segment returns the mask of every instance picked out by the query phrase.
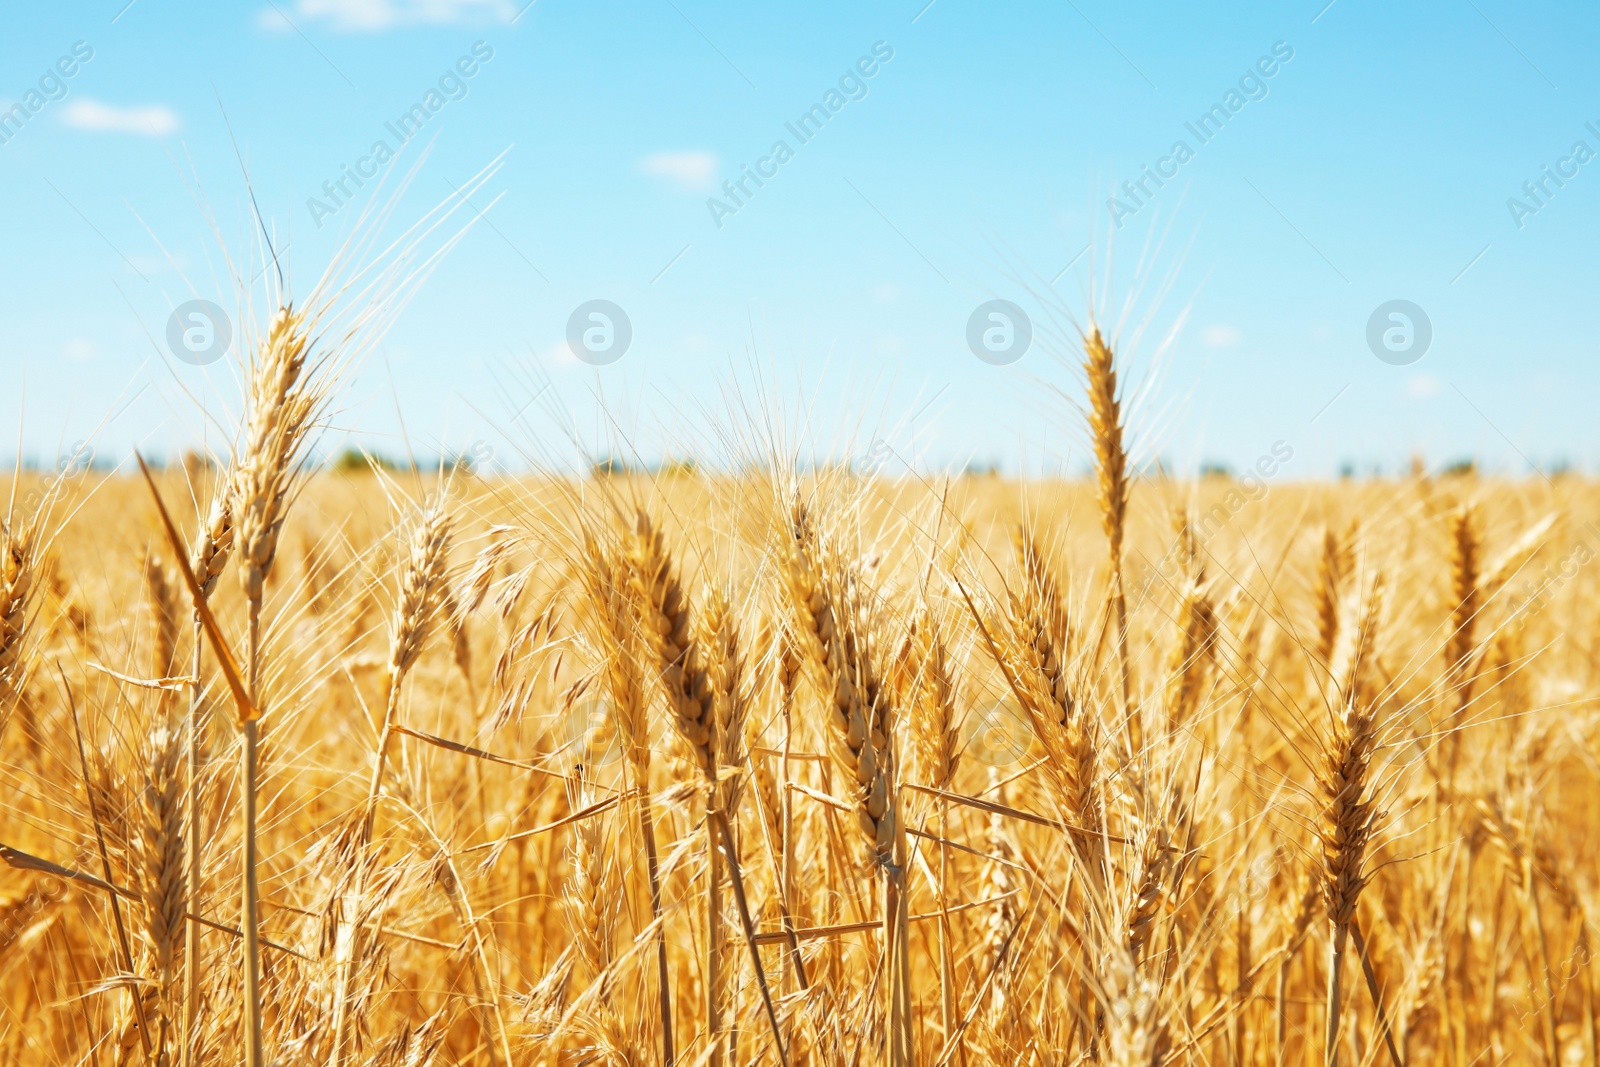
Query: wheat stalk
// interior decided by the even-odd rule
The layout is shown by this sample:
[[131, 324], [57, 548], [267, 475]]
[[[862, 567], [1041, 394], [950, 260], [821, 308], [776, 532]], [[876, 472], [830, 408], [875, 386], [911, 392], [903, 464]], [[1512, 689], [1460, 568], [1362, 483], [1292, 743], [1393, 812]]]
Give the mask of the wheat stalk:
[[[204, 828], [200, 805], [201, 726], [203, 713], [201, 680], [204, 663], [203, 625], [198, 612], [192, 612], [192, 676], [197, 680], [191, 688], [185, 725], [187, 838], [185, 865], [187, 898], [198, 908], [202, 897]], [[231, 477], [224, 473], [214, 484], [212, 502], [193, 543], [188, 566], [204, 598], [209, 598], [228, 562], [234, 539], [232, 515]], [[202, 926], [190, 921], [185, 926], [183, 1046], [184, 1065], [192, 1063], [198, 1038]]]
[[649, 787], [651, 753], [647, 702], [638, 669], [645, 657], [632, 587], [632, 567], [623, 551], [602, 544], [592, 529], [585, 525], [577, 573], [586, 608], [584, 615], [610, 697], [610, 715], [614, 719], [637, 801], [637, 823], [645, 854], [652, 922], [657, 924], [654, 939], [657, 963], [657, 995], [664, 1065], [675, 1061], [675, 1044], [672, 1020], [670, 973], [665, 941], [659, 925], [662, 906], [660, 876]]
[[1341, 602], [1346, 582], [1354, 569], [1356, 526], [1353, 520], [1341, 538], [1330, 525], [1324, 528], [1315, 591], [1317, 627], [1316, 659], [1325, 669], [1331, 662], [1339, 632]]
[[146, 553], [142, 566], [147, 601], [152, 617], [152, 644], [150, 662], [151, 678], [163, 678], [170, 674], [176, 660], [178, 637], [178, 623], [182, 613], [176, 590], [166, 569], [154, 554]]
[[804, 505], [794, 496], [790, 499], [782, 549], [783, 569], [796, 634], [815, 672], [827, 709], [824, 715], [830, 755], [842, 771], [853, 795], [851, 805], [859, 830], [859, 867], [882, 872], [888, 1062], [898, 1067], [911, 1061], [910, 980], [904, 900], [904, 844], [896, 791], [890, 697], [875, 657], [865, 591], [859, 579], [820, 538]]
[[1062, 810], [1074, 826], [1074, 846], [1093, 878], [1101, 878], [1105, 861], [1102, 838], [1105, 822], [1097, 725], [1072, 684], [1065, 658], [1073, 640], [1056, 584], [1032, 539], [1023, 532], [1016, 538], [1023, 574], [1018, 589], [1008, 590], [1009, 614], [984, 614], [969, 596], [966, 601], [991, 653], [1023, 710], [1028, 714], [1035, 735], [1046, 754], [1044, 769]]
[[443, 609], [447, 593], [446, 572], [451, 541], [452, 521], [446, 492], [442, 490], [424, 506], [410, 528], [403, 559], [398, 596], [390, 623], [383, 719], [362, 819], [361, 844], [370, 843], [377, 801], [394, 732], [396, 714], [405, 677], [416, 662]]
[[[273, 316], [267, 335], [251, 365], [248, 384], [248, 408], [242, 446], [235, 470], [231, 511], [235, 526], [239, 578], [247, 601], [248, 620], [246, 667], [250, 702], [257, 717], [260, 711], [260, 616], [265, 580], [274, 562], [290, 496], [319, 397], [302, 377], [310, 347], [303, 316], [286, 305]], [[244, 1038], [246, 1067], [263, 1067], [257, 824], [258, 724], [255, 716], [242, 723], [241, 808], [244, 829], [241, 922], [244, 933]]]
[[187, 911], [185, 878], [183, 818], [183, 779], [180, 772], [181, 736], [163, 725], [150, 737], [140, 797], [144, 816], [140, 834], [141, 877], [149, 937], [156, 976], [155, 1000], [160, 1018], [156, 1047], [159, 1060], [166, 1058], [173, 1018], [171, 996], [179, 945]]
[[712, 1067], [720, 1067], [727, 1052], [722, 1020], [723, 940], [721, 885], [722, 878], [716, 817], [724, 797], [718, 781], [721, 744], [715, 685], [708, 663], [727, 650], [701, 642], [707, 638], [720, 642], [727, 612], [726, 604], [715, 596], [706, 615], [704, 634], [696, 635], [691, 603], [678, 578], [662, 534], [641, 509], [627, 544], [627, 557], [635, 606], [647, 646], [653, 654], [653, 668], [667, 697], [670, 723], [688, 747], [706, 797], [702, 822], [706, 842], [707, 864], [705, 979], [705, 1014]]
[[1131, 664], [1128, 643], [1128, 623], [1122, 564], [1129, 493], [1123, 423], [1113, 351], [1093, 325], [1084, 340], [1089, 399], [1089, 423], [1095, 456], [1097, 497], [1109, 553], [1109, 604], [1116, 630], [1122, 708], [1131, 752], [1138, 752], [1142, 744], [1142, 734], [1132, 700]]
[[35, 589], [36, 551], [36, 516], [24, 520], [10, 515], [0, 529], [0, 731], [12, 708], [21, 701], [30, 661], [25, 648], [26, 627]]
[[1475, 508], [1463, 505], [1450, 517], [1450, 598], [1452, 606], [1449, 631], [1445, 651], [1446, 665], [1445, 682], [1453, 704], [1445, 720], [1450, 739], [1446, 781], [1447, 787], [1454, 788], [1462, 720], [1470, 706], [1473, 681], [1470, 665], [1477, 643], [1478, 616], [1482, 606], [1481, 593], [1482, 542]]
[[[961, 752], [954, 687], [947, 649], [932, 610], [925, 610], [913, 627], [911, 639], [915, 675], [909, 717], [920, 777], [927, 786], [940, 790], [951, 790], [960, 762]], [[938, 934], [941, 998], [941, 1026], [948, 1035], [955, 1025], [954, 968], [948, 912], [950, 867], [949, 850], [943, 839], [948, 837], [948, 800], [938, 799], [939, 835], [936, 890], [942, 914]]]
[[[343, 949], [335, 979], [329, 1067], [338, 1067], [345, 1059], [347, 1023], [355, 963], [362, 953], [363, 932], [355, 917], [368, 890], [369, 861], [365, 853], [372, 840], [377, 806], [405, 677], [420, 655], [443, 607], [452, 525], [446, 493], [442, 488], [411, 523], [402, 564], [398, 594], [390, 625], [383, 705], [384, 709], [375, 756], [355, 841], [350, 849], [357, 869], [348, 899], [352, 902], [349, 929], [339, 931]], [[493, 1035], [485, 1032], [485, 1046], [493, 1057]]]
[[1325, 1062], [1331, 1067], [1337, 1063], [1342, 994], [1342, 974], [1346, 942], [1360, 895], [1369, 878], [1364, 868], [1367, 852], [1379, 818], [1371, 780], [1373, 751], [1378, 740], [1374, 711], [1351, 697], [1333, 717], [1332, 728], [1324, 739], [1317, 769], [1317, 785], [1322, 799], [1315, 830], [1320, 848], [1318, 872], [1323, 905], [1332, 931], [1328, 969]]

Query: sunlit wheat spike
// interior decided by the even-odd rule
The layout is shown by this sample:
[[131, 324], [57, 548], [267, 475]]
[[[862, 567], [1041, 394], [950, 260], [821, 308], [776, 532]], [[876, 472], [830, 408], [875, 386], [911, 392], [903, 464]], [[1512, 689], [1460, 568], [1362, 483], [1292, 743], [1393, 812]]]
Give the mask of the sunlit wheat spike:
[[1450, 523], [1451, 628], [1447, 642], [1446, 657], [1450, 674], [1457, 677], [1476, 646], [1475, 638], [1480, 607], [1480, 573], [1482, 545], [1475, 508], [1463, 506], [1451, 515]]
[[931, 611], [925, 611], [914, 625], [914, 672], [916, 684], [912, 702], [910, 721], [920, 775], [926, 784], [939, 789], [949, 789], [953, 783], [962, 756], [955, 691], [947, 649], [936, 618]]
[[179, 596], [173, 579], [157, 557], [147, 552], [143, 564], [146, 599], [150, 609], [152, 625], [151, 630], [152, 639], [150, 663], [151, 678], [162, 678], [172, 673], [177, 652], [179, 620], [183, 617]]
[[1354, 519], [1341, 536], [1330, 526], [1324, 527], [1315, 590], [1317, 622], [1316, 653], [1318, 662], [1324, 665], [1330, 664], [1339, 634], [1341, 602], [1346, 590], [1348, 579], [1353, 575], [1357, 528]]
[[720, 808], [730, 813], [737, 810], [746, 762], [746, 725], [750, 715], [751, 697], [748, 687], [745, 652], [739, 623], [727, 591], [719, 586], [712, 586], [707, 596], [700, 644], [707, 661], [707, 673], [713, 698], [714, 736]]
[[1191, 576], [1179, 590], [1179, 604], [1175, 624], [1175, 638], [1168, 654], [1166, 668], [1168, 680], [1166, 698], [1169, 730], [1175, 730], [1188, 723], [1199, 702], [1209, 668], [1215, 658], [1218, 623], [1208, 587]]
[[627, 557], [632, 590], [645, 642], [654, 656], [653, 667], [666, 694], [674, 728], [692, 751], [695, 765], [708, 782], [716, 780], [716, 725], [712, 684], [700, 645], [689, 598], [680, 584], [661, 533], [642, 510], [636, 514], [634, 528], [627, 542]]
[[818, 537], [803, 506], [796, 502], [791, 511], [785, 575], [796, 630], [812, 664], [827, 709], [824, 713], [831, 754], [845, 772], [855, 796], [855, 810], [863, 839], [863, 857], [869, 865], [890, 862], [898, 836], [891, 773], [887, 694], [879, 682], [863, 590], [858, 580]]
[[1316, 781], [1320, 802], [1316, 830], [1319, 845], [1318, 872], [1323, 906], [1332, 930], [1328, 974], [1325, 1052], [1329, 1067], [1336, 1061], [1342, 1000], [1343, 961], [1350, 925], [1356, 916], [1356, 905], [1370, 875], [1366, 868], [1367, 855], [1380, 815], [1373, 792], [1372, 761], [1377, 741], [1377, 726], [1372, 708], [1351, 698], [1335, 713], [1317, 762]]
[[400, 589], [391, 624], [389, 667], [394, 674], [402, 675], [412, 667], [440, 616], [448, 590], [445, 577], [451, 538], [452, 518], [442, 494], [423, 510], [413, 527], [403, 565]]
[[1092, 876], [1100, 870], [1102, 850], [1093, 837], [1104, 830], [1104, 795], [1100, 778], [1101, 737], [1098, 722], [1079, 701], [1066, 666], [1059, 657], [1057, 642], [1049, 636], [1040, 583], [1025, 581], [1010, 596], [1008, 613], [992, 611], [986, 614], [974, 603], [968, 602], [987, 644], [1029, 720], [1046, 757], [1043, 767], [1048, 782], [1053, 786], [1064, 814], [1082, 833], [1075, 838], [1075, 847], [1085, 851]]
[[0, 724], [20, 692], [29, 664], [25, 644], [26, 630], [35, 587], [35, 572], [37, 564], [32, 516], [25, 519], [16, 519], [6, 523], [0, 531], [0, 703]]
[[220, 476], [212, 502], [193, 543], [190, 565], [204, 593], [209, 596], [225, 568], [234, 543], [233, 502], [229, 475]]
[[608, 727], [615, 730], [633, 773], [641, 778], [648, 773], [651, 755], [648, 704], [640, 669], [645, 651], [634, 616], [629, 565], [620, 548], [602, 543], [591, 531], [586, 531], [576, 566], [576, 582], [581, 592], [580, 619], [591, 650], [598, 663], [608, 697]]
[[235, 526], [241, 584], [250, 603], [259, 603], [265, 577], [274, 560], [289, 498], [319, 399], [314, 386], [303, 377], [312, 342], [304, 328], [304, 314], [286, 305], [273, 316], [268, 333], [251, 365], [248, 386], [248, 406], [244, 434], [234, 474], [234, 492], [231, 509]]
[[[231, 512], [234, 523], [239, 574], [249, 613], [246, 655], [250, 699], [260, 713], [260, 614], [266, 577], [274, 561], [292, 489], [296, 481], [320, 397], [316, 387], [303, 376], [312, 341], [304, 327], [304, 315], [285, 305], [274, 315], [267, 334], [253, 355], [247, 377], [247, 410], [240, 449], [236, 457]], [[245, 932], [245, 1058], [247, 1067], [260, 1067], [264, 1063], [258, 920], [257, 821], [258, 725], [253, 718], [243, 724], [244, 744], [241, 750], [241, 773], [243, 778], [244, 862], [242, 922]]]
[[1032, 531], [1023, 523], [1013, 528], [1013, 541], [1021, 574], [1019, 591], [1012, 594], [1012, 610], [1036, 656], [1044, 673], [1048, 687], [1063, 710], [1063, 718], [1072, 712], [1073, 698], [1067, 674], [1073, 651], [1073, 634], [1063, 594], [1054, 572]]
[[1103, 529], [1108, 543], [1110, 576], [1108, 593], [1112, 620], [1115, 624], [1121, 696], [1130, 749], [1137, 752], [1143, 737], [1133, 699], [1127, 613], [1123, 580], [1123, 559], [1129, 492], [1126, 449], [1118, 381], [1112, 349], [1093, 325], [1084, 340], [1084, 370], [1088, 381], [1089, 403], [1088, 414], [1096, 472], [1096, 488]]
[[173, 985], [183, 940], [187, 903], [183, 817], [182, 736], [162, 725], [149, 737], [140, 793], [141, 811], [138, 852], [141, 858], [140, 883], [145, 904], [146, 924], [157, 985], [156, 1007], [160, 1020], [156, 1046], [163, 1054], [173, 1040], [170, 1032], [177, 1019]]

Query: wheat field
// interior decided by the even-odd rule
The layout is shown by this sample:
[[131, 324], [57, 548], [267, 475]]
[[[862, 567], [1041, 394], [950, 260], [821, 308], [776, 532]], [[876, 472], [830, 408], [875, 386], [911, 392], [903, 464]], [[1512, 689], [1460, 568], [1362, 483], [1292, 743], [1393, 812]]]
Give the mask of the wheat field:
[[926, 475], [891, 479], [796, 462], [778, 446], [736, 475], [707, 470], [496, 477], [466, 469], [316, 471], [305, 460], [337, 384], [316, 357], [315, 321], [286, 308], [254, 344], [233, 448], [154, 471], [20, 473], [11, 485], [0, 598], [0, 1060], [18, 1064], [976, 1064], [1599, 1063], [1589, 917], [1595, 907], [1597, 579], [1600, 494], [1582, 478], [1411, 477], [1325, 484], [1134, 475], [1112, 347], [1090, 330], [1077, 373], [1097, 473], [1085, 482]]

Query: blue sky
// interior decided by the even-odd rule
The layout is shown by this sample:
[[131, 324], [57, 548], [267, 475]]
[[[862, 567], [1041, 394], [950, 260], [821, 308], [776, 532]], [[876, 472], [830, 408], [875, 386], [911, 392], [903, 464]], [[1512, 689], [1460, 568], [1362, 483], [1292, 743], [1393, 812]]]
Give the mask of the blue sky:
[[[211, 5], [119, 0], [16, 7], [0, 40], [0, 109], [38, 110], [0, 129], [0, 367], [21, 388], [0, 411], [0, 435], [48, 461], [60, 446], [91, 436], [104, 457], [175, 449], [204, 432], [195, 408], [237, 395], [232, 358], [203, 368], [172, 360], [163, 337], [172, 309], [197, 296], [237, 308], [223, 253], [250, 254], [252, 226], [236, 147], [299, 293], [315, 279], [369, 195], [330, 214], [323, 186], [370, 159], [373, 143], [433, 89], [438, 106], [392, 165], [387, 190], [413, 176], [392, 217], [409, 223], [505, 152], [503, 164], [453, 224], [478, 220], [411, 300], [350, 385], [338, 429], [382, 451], [488, 448], [512, 464], [518, 447], [560, 453], [561, 432], [545, 405], [559, 403], [595, 451], [611, 426], [647, 454], [716, 449], [730, 396], [766, 396], [828, 444], [865, 454], [880, 435], [897, 461], [1077, 470], [1084, 465], [1069, 317], [1121, 318], [1140, 454], [1184, 470], [1211, 459], [1242, 467], [1286, 441], [1291, 478], [1470, 456], [1510, 474], [1559, 463], [1600, 470], [1595, 338], [1600, 166], [1573, 147], [1600, 152], [1599, 10], [1591, 5], [1459, 0], [1391, 6], [1367, 0], [1177, 5], [1078, 0], [985, 6], [957, 0], [784, 6], [675, 0], [580, 4], [551, 0], [299, 0]], [[1018, 363], [995, 367], [968, 350], [967, 319], [989, 299], [1012, 300], [1035, 322], [1033, 345]], [[573, 309], [596, 298], [624, 308], [634, 337], [622, 359], [598, 369], [575, 360], [564, 341]], [[1434, 335], [1423, 358], [1399, 367], [1377, 359], [1365, 337], [1373, 310], [1398, 298], [1422, 308]], [[833, 91], [838, 108], [804, 144], [786, 127]], [[772, 175], [731, 213], [721, 184], [758, 165]], [[1121, 188], [1148, 167], [1177, 173], [1133, 200]], [[1227, 119], [1204, 143], [1190, 128], [1216, 104]], [[552, 388], [502, 435], [535, 380]]]

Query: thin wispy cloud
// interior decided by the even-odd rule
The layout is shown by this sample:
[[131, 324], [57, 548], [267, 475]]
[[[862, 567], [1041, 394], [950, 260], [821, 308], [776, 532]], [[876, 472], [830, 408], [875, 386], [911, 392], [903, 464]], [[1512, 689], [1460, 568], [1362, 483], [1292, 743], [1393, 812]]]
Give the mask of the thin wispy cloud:
[[170, 109], [161, 105], [134, 106], [122, 107], [87, 98], [80, 98], [69, 103], [61, 113], [62, 121], [74, 128], [97, 132], [127, 133], [160, 137], [176, 131], [179, 126], [178, 116]]
[[714, 188], [718, 165], [718, 159], [713, 153], [702, 151], [657, 152], [644, 158], [639, 165], [643, 172], [668, 181], [687, 192], [703, 192]]
[[1439, 379], [1428, 373], [1419, 373], [1408, 379], [1404, 386], [1405, 395], [1409, 398], [1415, 400], [1424, 400], [1432, 398], [1441, 392], [1442, 384]]
[[409, 26], [507, 23], [516, 15], [517, 6], [507, 0], [296, 0], [261, 9], [257, 23], [265, 29], [291, 33], [295, 25], [313, 24], [336, 32], [371, 33]]

